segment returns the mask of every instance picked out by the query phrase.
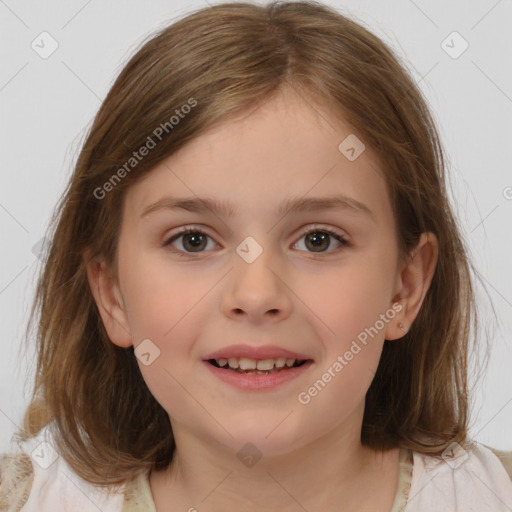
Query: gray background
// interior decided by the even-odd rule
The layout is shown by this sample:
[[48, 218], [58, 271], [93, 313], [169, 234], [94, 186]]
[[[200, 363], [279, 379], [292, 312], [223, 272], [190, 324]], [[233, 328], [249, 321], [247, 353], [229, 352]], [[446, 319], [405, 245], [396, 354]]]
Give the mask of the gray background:
[[[39, 264], [37, 249], [54, 207], [65, 186], [86, 130], [123, 64], [148, 35], [186, 13], [207, 5], [204, 1], [188, 2], [139, 0], [103, 2], [95, 0], [37, 2], [0, 0], [0, 131], [2, 155], [0, 197], [1, 262], [0, 267], [0, 452], [5, 450], [28, 402], [34, 354], [20, 349]], [[405, 58], [417, 82], [429, 100], [449, 157], [453, 202], [475, 262], [485, 282], [499, 320], [494, 323], [489, 300], [480, 288], [477, 292], [484, 326], [493, 335], [492, 351], [485, 376], [476, 382], [470, 434], [476, 440], [498, 448], [512, 450], [512, 271], [510, 267], [512, 204], [512, 73], [511, 69], [512, 31], [512, 1], [482, 1], [370, 0], [326, 2], [366, 25]], [[42, 46], [40, 33], [46, 31], [58, 42], [58, 49], [45, 60], [31, 47], [32, 41]], [[458, 56], [466, 40], [470, 47]], [[50, 39], [45, 39], [45, 49], [50, 48]], [[464, 40], [451, 35], [456, 30]]]

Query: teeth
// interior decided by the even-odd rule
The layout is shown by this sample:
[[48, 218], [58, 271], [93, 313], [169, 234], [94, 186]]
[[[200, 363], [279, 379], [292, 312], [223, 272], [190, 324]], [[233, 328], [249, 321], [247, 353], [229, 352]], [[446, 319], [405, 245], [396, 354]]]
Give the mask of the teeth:
[[257, 361], [242, 357], [239, 361], [238, 365], [240, 369], [245, 370], [253, 370], [257, 368], [261, 370], [264, 368], [259, 368], [259, 362], [257, 366]]
[[274, 362], [276, 368], [282, 368], [284, 367], [286, 362], [286, 358], [279, 358], [275, 360], [275, 364]]
[[272, 370], [270, 369], [274, 368], [274, 360], [272, 359], [267, 359], [263, 360], [259, 360], [257, 363], [257, 369], [260, 370]]
[[296, 359], [286, 358], [267, 359], [257, 360], [243, 357], [241, 358], [228, 358], [230, 359], [220, 358], [216, 360], [219, 367], [224, 367], [227, 365], [232, 369], [267, 371], [271, 370], [275, 368], [280, 369], [286, 367], [290, 368], [295, 365]]

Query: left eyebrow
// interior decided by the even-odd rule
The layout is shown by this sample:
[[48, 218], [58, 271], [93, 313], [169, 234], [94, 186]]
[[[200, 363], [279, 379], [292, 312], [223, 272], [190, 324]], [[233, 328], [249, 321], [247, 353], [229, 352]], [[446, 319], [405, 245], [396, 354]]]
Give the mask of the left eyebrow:
[[[284, 216], [290, 213], [307, 212], [317, 211], [337, 208], [350, 211], [367, 216], [375, 222], [376, 218], [375, 214], [369, 207], [353, 198], [342, 195], [336, 195], [338, 196], [310, 198], [302, 197], [289, 199], [282, 204], [276, 212], [278, 216]], [[234, 206], [228, 202], [206, 197], [202, 198], [194, 197], [177, 198], [169, 197], [165, 197], [150, 205], [143, 210], [141, 217], [142, 218], [155, 211], [163, 209], [167, 210], [182, 209], [193, 212], [202, 212], [209, 211], [221, 216], [228, 217], [233, 217], [236, 213]]]

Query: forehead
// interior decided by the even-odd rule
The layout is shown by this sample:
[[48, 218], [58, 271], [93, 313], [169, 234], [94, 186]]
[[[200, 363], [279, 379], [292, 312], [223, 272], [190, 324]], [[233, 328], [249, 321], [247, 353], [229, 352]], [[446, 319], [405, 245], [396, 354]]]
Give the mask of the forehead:
[[378, 218], [385, 220], [390, 215], [390, 206], [384, 176], [377, 156], [343, 119], [333, 116], [317, 105], [293, 93], [283, 92], [247, 114], [223, 121], [199, 136], [162, 162], [128, 190], [126, 200], [128, 211], [140, 215], [152, 204], [169, 196], [184, 198], [205, 197], [216, 199], [234, 212], [259, 215], [283, 213], [283, 203], [293, 198], [321, 197], [340, 195], [369, 206]]

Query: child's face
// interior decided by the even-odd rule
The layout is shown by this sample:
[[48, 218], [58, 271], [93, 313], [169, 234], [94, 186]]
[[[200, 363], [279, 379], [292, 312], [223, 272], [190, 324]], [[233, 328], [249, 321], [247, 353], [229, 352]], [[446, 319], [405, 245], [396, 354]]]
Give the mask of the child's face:
[[[352, 132], [350, 127], [322, 113], [323, 120], [312, 107], [290, 94], [276, 98], [243, 120], [227, 122], [199, 137], [164, 162], [127, 191], [119, 243], [119, 285], [127, 321], [135, 347], [148, 338], [159, 350], [147, 342], [140, 367], [150, 391], [169, 414], [177, 440], [186, 433], [207, 444], [218, 441], [237, 450], [250, 441], [266, 454], [284, 453], [328, 435], [359, 440], [365, 395], [376, 371], [384, 340], [402, 336], [397, 326], [399, 317], [392, 305], [401, 289], [394, 218], [379, 164], [369, 147], [352, 162], [337, 147]], [[273, 388], [243, 389], [218, 377], [221, 371], [239, 379], [239, 374], [226, 369], [212, 371], [207, 355], [242, 343], [255, 347], [268, 345], [305, 355], [312, 361], [292, 378]], [[233, 206], [234, 216], [161, 207], [143, 216], [149, 205], [168, 198], [209, 198]], [[306, 207], [285, 215], [276, 213], [288, 200], [343, 196], [363, 203], [372, 213], [339, 207], [309, 211]], [[179, 237], [167, 247], [161, 245], [184, 226], [192, 226], [208, 235]], [[331, 228], [350, 243], [347, 247], [323, 232]], [[244, 378], [268, 383], [269, 377], [252, 375]]]

